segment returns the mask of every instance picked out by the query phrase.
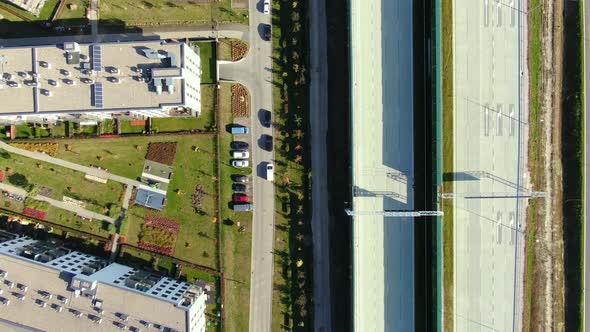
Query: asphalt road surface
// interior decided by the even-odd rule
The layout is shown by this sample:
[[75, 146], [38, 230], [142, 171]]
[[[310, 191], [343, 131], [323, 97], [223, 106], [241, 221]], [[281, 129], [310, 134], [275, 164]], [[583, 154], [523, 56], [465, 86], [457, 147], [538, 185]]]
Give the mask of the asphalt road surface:
[[587, 3], [583, 3], [584, 11], [583, 15], [584, 25], [584, 67], [585, 91], [584, 108], [585, 134], [584, 189], [584, 194], [585, 198], [584, 205], [584, 279], [583, 307], [584, 311], [584, 331], [590, 331], [590, 313], [588, 310], [590, 307], [590, 298], [588, 292], [590, 289], [590, 274], [588, 271], [590, 264], [590, 235], [588, 232], [588, 223], [590, 220], [589, 202], [590, 198], [588, 194], [590, 187], [590, 125], [588, 108], [590, 105], [590, 66], [590, 44], [589, 40], [590, 36], [590, 5]]
[[312, 226], [314, 263], [313, 267], [314, 285], [314, 331], [332, 331], [331, 314], [330, 262], [329, 258], [330, 240], [329, 232], [330, 218], [328, 202], [327, 177], [327, 122], [328, 104], [327, 81], [328, 71], [327, 56], [326, 7], [325, 0], [311, 1], [310, 16], [310, 52], [311, 71], [310, 98], [310, 115], [312, 155]]

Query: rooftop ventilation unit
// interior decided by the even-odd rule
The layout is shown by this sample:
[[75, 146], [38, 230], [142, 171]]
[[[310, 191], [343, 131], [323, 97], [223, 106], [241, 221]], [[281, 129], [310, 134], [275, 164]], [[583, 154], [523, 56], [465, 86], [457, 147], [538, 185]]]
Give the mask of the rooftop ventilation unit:
[[143, 52], [146, 57], [152, 59], [163, 59], [167, 57], [166, 55], [158, 53], [156, 50], [155, 50], [147, 48], [141, 50], [143, 51]]

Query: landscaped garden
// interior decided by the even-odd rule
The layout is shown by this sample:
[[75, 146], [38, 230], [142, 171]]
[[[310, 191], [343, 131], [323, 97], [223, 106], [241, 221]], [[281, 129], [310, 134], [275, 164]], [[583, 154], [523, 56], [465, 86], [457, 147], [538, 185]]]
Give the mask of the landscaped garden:
[[[126, 156], [125, 160], [136, 166], [132, 169], [124, 165], [119, 167], [114, 166], [109, 170], [115, 173], [133, 173], [134, 177], [138, 177], [141, 173], [144, 160], [147, 154], [147, 147], [150, 142], [176, 142], [177, 146], [174, 161], [166, 156], [159, 156], [157, 162], [171, 162], [173, 167], [173, 175], [169, 185], [166, 203], [161, 212], [136, 205], [130, 206], [121, 233], [126, 239], [126, 243], [136, 246], [140, 246], [140, 241], [146, 242], [145, 237], [152, 239], [153, 235], [147, 235], [146, 230], [153, 227], [149, 225], [145, 227], [146, 219], [157, 217], [169, 219], [179, 224], [179, 229], [175, 239], [175, 244], [155, 242], [150, 242], [156, 246], [172, 248], [167, 252], [182, 260], [216, 269], [217, 248], [216, 244], [217, 232], [217, 221], [215, 203], [217, 181], [215, 167], [215, 137], [210, 135], [181, 135], [177, 136], [153, 137], [139, 137], [120, 139], [104, 139], [113, 141], [103, 147], [116, 151]], [[193, 198], [199, 187], [202, 191], [199, 204], [195, 206]], [[153, 252], [163, 252], [152, 246]], [[139, 151], [135, 146], [143, 146]]]

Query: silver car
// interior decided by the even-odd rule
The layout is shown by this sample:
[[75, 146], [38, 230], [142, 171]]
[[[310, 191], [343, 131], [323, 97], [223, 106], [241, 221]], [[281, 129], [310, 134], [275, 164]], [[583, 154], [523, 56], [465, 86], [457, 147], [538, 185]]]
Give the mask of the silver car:
[[249, 162], [246, 160], [233, 160], [231, 163], [233, 167], [240, 168], [244, 167], [248, 167], [249, 166]]

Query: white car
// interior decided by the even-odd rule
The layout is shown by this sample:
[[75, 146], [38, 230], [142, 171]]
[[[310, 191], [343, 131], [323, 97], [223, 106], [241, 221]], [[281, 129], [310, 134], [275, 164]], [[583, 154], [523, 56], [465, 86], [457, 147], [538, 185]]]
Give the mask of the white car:
[[269, 181], [274, 181], [274, 167], [272, 163], [267, 163], [266, 166], [266, 179]]
[[242, 167], [247, 167], [249, 166], [249, 162], [246, 160], [233, 160], [231, 163], [233, 167], [241, 168]]
[[233, 151], [232, 153], [232, 157], [235, 158], [241, 158], [245, 159], [249, 158], [249, 152], [247, 151]]
[[263, 9], [263, 13], [266, 14], [270, 14], [270, 0], [264, 0]]

